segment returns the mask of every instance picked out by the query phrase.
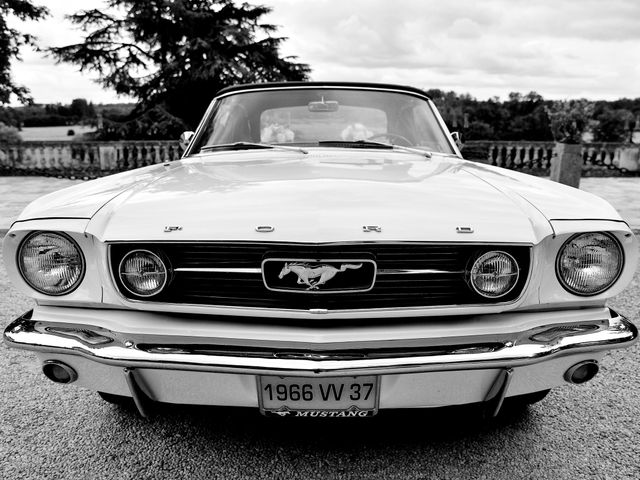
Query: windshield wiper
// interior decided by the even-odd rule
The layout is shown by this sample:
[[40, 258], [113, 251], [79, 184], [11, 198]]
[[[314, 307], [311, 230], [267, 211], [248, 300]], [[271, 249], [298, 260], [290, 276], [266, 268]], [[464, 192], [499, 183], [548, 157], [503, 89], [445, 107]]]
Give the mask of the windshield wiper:
[[389, 143], [366, 140], [349, 141], [337, 140], [330, 140], [328, 141], [319, 141], [318, 146], [328, 145], [343, 145], [349, 148], [353, 147], [358, 148], [382, 148], [403, 151], [410, 153], [417, 153], [431, 159], [431, 152], [415, 148], [399, 145]]
[[389, 149], [393, 149], [394, 145], [381, 142], [365, 140], [350, 141], [338, 140], [326, 140], [322, 141], [318, 141], [318, 146], [324, 146], [337, 145], [344, 146], [348, 148], [366, 148], [370, 147], [379, 148], [381, 147]]
[[308, 151], [298, 147], [291, 147], [274, 144], [251, 142], [246, 142], [237, 142], [225, 144], [207, 145], [200, 148], [200, 152], [219, 150], [237, 150], [260, 149], [275, 149], [300, 152], [304, 154], [308, 154]]

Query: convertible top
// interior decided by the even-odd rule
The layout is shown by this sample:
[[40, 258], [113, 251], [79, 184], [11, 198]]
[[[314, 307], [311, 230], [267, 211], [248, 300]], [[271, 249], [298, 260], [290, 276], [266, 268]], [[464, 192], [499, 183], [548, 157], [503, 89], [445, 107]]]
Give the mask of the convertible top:
[[216, 93], [216, 97], [224, 94], [241, 91], [263, 89], [289, 87], [356, 87], [361, 87], [379, 89], [386, 89], [401, 90], [418, 95], [430, 99], [426, 92], [415, 87], [392, 84], [357, 82], [337, 82], [339, 81], [319, 82], [291, 81], [293, 82], [271, 82], [244, 84], [240, 84], [223, 88]]

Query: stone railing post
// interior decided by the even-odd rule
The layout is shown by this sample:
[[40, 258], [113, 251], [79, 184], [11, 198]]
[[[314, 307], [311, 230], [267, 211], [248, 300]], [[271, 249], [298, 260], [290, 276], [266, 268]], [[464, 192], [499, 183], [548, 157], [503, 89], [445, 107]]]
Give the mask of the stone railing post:
[[555, 154], [551, 161], [550, 180], [558, 182], [575, 188], [579, 188], [580, 180], [582, 172], [583, 161], [582, 152], [582, 146], [578, 144], [572, 144], [556, 143]]
[[117, 166], [117, 162], [118, 154], [116, 145], [102, 144], [98, 148], [99, 164], [99, 168], [100, 172], [107, 172], [112, 170], [116, 170]]
[[640, 170], [640, 147], [630, 147], [626, 148], [617, 148], [615, 153], [616, 157], [613, 164], [617, 164], [618, 168], [623, 169], [630, 172], [636, 172]]
[[0, 146], [0, 170], [4, 170], [7, 171], [13, 168], [14, 164], [11, 148], [11, 145], [7, 143], [2, 143]]
[[56, 148], [58, 155], [60, 159], [60, 163], [67, 169], [74, 170], [76, 166], [80, 164], [80, 161], [74, 162], [72, 152], [71, 145], [65, 144], [59, 144]]

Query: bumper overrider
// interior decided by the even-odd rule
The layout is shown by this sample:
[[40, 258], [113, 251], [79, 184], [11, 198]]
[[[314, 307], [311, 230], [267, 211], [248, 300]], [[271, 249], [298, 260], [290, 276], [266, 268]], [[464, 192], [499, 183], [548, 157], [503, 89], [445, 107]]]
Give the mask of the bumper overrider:
[[[638, 330], [632, 322], [610, 309], [602, 309], [601, 319], [551, 323], [503, 335], [448, 338], [441, 345], [395, 344], [367, 348], [367, 342], [348, 348], [326, 344], [299, 343], [282, 347], [258, 346], [244, 347], [236, 342], [209, 344], [201, 338], [172, 337], [142, 333], [120, 332], [87, 324], [34, 320], [31, 311], [12, 322], [3, 333], [7, 346], [36, 351], [47, 376], [64, 384], [80, 379], [79, 384], [105, 392], [133, 397], [141, 413], [147, 415], [149, 399], [174, 403], [192, 403], [249, 406], [262, 406], [255, 389], [256, 379], [265, 376], [320, 378], [376, 376], [380, 378], [380, 408], [437, 406], [447, 404], [486, 401], [492, 414], [497, 414], [504, 398], [550, 388], [566, 381], [578, 384], [596, 374], [598, 361], [606, 350], [631, 346], [637, 339]], [[68, 376], [47, 374], [55, 364], [67, 370]], [[584, 365], [584, 369], [573, 379], [576, 369]]]

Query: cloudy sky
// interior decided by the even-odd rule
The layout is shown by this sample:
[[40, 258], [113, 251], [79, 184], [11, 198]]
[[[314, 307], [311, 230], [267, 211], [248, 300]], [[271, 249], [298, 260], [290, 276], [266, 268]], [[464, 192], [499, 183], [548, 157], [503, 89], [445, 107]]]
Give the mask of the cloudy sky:
[[[640, 97], [640, 1], [633, 0], [273, 0], [249, 0], [249, 3], [269, 5], [274, 9], [266, 20], [280, 26], [279, 35], [289, 37], [282, 49], [283, 55], [297, 55], [300, 61], [311, 64], [313, 80], [336, 80], [389, 82], [468, 93], [482, 99], [497, 96], [505, 98], [510, 91], [528, 92], [534, 90], [548, 98], [567, 98], [614, 99], [622, 97]], [[67, 103], [73, 98], [83, 97], [96, 102], [128, 101], [94, 83], [90, 74], [80, 74], [74, 66], [55, 63], [40, 53], [24, 50], [22, 62], [13, 65], [14, 79], [30, 88], [35, 100], [41, 103], [60, 102]], [[63, 16], [78, 10], [104, 6], [102, 0], [34, 0], [49, 7], [52, 14], [46, 21], [25, 23], [18, 27], [38, 36], [41, 47], [62, 45], [78, 41], [82, 36]]]

